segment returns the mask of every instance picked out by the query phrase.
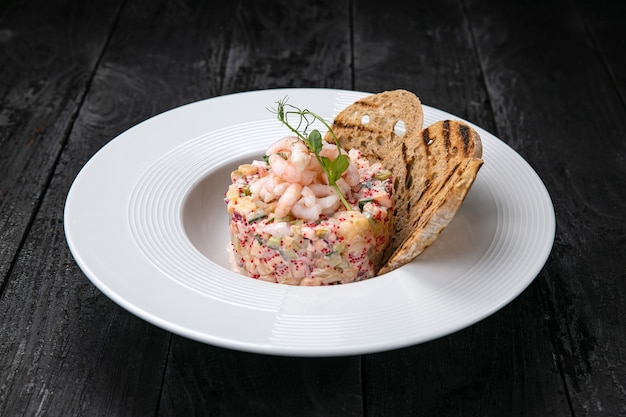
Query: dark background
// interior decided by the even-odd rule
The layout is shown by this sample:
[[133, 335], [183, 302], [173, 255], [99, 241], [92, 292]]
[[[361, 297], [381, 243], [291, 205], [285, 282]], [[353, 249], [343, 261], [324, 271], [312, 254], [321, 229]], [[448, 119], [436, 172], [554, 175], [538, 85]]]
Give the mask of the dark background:
[[[626, 42], [626, 3], [612, 0], [484, 1], [477, 0], [420, 2], [352, 0], [299, 2], [295, 1], [0, 0], [0, 416], [626, 416], [626, 241], [625, 235]], [[514, 301], [490, 317], [466, 329], [428, 343], [384, 353], [338, 358], [296, 358], [256, 355], [204, 345], [163, 331], [131, 315], [95, 289], [76, 265], [67, 248], [62, 221], [64, 202], [71, 182], [89, 158], [115, 136], [139, 122], [174, 107], [218, 95], [275, 87], [327, 87], [376, 92], [400, 87], [415, 92], [424, 103], [463, 117], [497, 135], [525, 158], [543, 179], [556, 207], [557, 229], [553, 251], [537, 279]]]

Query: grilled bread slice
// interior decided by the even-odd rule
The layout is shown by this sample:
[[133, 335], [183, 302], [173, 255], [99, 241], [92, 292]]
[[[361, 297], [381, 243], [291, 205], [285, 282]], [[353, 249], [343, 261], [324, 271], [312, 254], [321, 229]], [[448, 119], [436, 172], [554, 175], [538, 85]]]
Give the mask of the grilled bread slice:
[[394, 206], [394, 237], [388, 250], [389, 258], [378, 273], [379, 275], [393, 270], [411, 261], [431, 245], [452, 219], [466, 196], [482, 164], [482, 142], [476, 131], [462, 121], [444, 120], [435, 123], [424, 129], [417, 141], [406, 141], [389, 152], [381, 163], [393, 172], [395, 189]]
[[[372, 95], [362, 98], [346, 108], [335, 117], [332, 126], [333, 131], [337, 137], [343, 149], [359, 149], [364, 157], [370, 161], [379, 161], [388, 153], [407, 138], [416, 137], [423, 128], [423, 109], [418, 97], [406, 90], [394, 90]], [[325, 137], [326, 141], [333, 143], [333, 138], [328, 132]]]
[[[419, 99], [411, 92], [404, 90], [393, 90], [369, 96], [357, 101], [338, 114], [333, 121], [332, 127], [342, 149], [358, 148], [369, 161], [382, 161], [382, 165], [394, 174], [394, 237], [385, 255], [385, 262], [378, 275], [391, 271], [409, 262], [420, 254], [436, 239], [458, 210], [482, 165], [482, 143], [478, 133], [461, 121], [443, 120], [423, 129], [423, 111]], [[404, 133], [399, 133], [397, 129], [399, 121], [404, 123]], [[328, 133], [325, 140], [332, 142], [332, 138]]]

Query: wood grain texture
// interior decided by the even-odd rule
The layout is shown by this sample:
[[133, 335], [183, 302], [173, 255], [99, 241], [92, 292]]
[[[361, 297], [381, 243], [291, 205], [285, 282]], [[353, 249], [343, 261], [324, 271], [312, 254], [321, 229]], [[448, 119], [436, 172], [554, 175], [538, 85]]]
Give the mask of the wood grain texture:
[[[130, 415], [154, 415], [158, 406], [163, 372], [170, 336], [164, 332], [134, 317], [116, 306], [94, 288], [78, 270], [66, 249], [61, 222], [64, 199], [71, 182], [87, 159], [114, 136], [137, 122], [165, 109], [206, 96], [207, 91], [190, 82], [203, 83], [189, 71], [180, 73], [176, 56], [171, 56], [169, 61], [149, 59], [164, 43], [160, 38], [144, 48], [127, 49], [125, 55], [115, 53], [127, 45], [122, 31], [108, 43], [112, 55], [99, 67], [72, 132], [56, 173], [47, 191], [47, 196], [32, 227], [31, 239], [27, 241], [16, 265], [2, 300], [1, 310], [3, 321], [2, 369], [8, 369], [7, 380], [0, 395], [3, 415]], [[123, 16], [132, 16], [146, 7], [131, 4]], [[133, 62], [140, 68], [125, 67], [117, 63], [134, 56]], [[61, 43], [70, 45], [81, 41], [80, 34], [70, 34], [75, 37]], [[137, 35], [136, 21], [128, 23], [130, 37]], [[180, 89], [184, 84], [195, 96], [181, 94]], [[155, 15], [166, 13], [168, 5], [161, 4]], [[105, 26], [107, 32], [114, 29], [112, 18]], [[72, 96], [73, 91], [67, 91], [68, 97], [81, 101], [83, 96]], [[166, 79], [166, 69], [173, 73], [173, 80]], [[185, 77], [189, 82], [185, 84], [175, 77]], [[178, 51], [184, 40], [178, 45], [172, 45], [172, 49]], [[165, 68], [151, 67], [157, 61]], [[150, 24], [144, 24], [144, 30], [151, 31]], [[159, 32], [165, 38], [170, 38], [170, 34]], [[211, 75], [204, 71], [199, 71], [204, 76]], [[88, 77], [93, 69], [87, 69]], [[144, 73], [138, 71], [143, 65]]]
[[43, 193], [86, 90], [91, 74], [106, 44], [108, 35], [119, 7], [119, 2], [95, 2], [88, 6], [61, 0], [49, 2], [4, 1], [0, 5], [0, 92], [1, 105], [0, 112], [0, 219], [0, 285], [4, 282]]
[[622, 158], [624, 147], [623, 133], [626, 129], [625, 108], [610, 73], [601, 61], [582, 14], [568, 2], [553, 1], [508, 7], [492, 2], [473, 2], [469, 7], [479, 53], [484, 59], [486, 83], [496, 111], [496, 122], [503, 137], [535, 167], [553, 197], [557, 218], [557, 235], [553, 253], [542, 275], [541, 286], [551, 324], [558, 362], [567, 385], [573, 415], [621, 415], [626, 413], [626, 366], [622, 340], [625, 336], [625, 305], [616, 294], [624, 294], [626, 289], [624, 257], [616, 254], [616, 248], [624, 248], [625, 201], [626, 183], [622, 180], [626, 174]]
[[303, 4], [285, 0], [261, 1], [249, 1], [241, 1], [234, 17], [235, 24], [230, 39], [230, 51], [225, 69], [224, 86], [226, 91], [253, 90], [263, 88], [303, 87], [351, 88], [350, 22], [349, 11], [349, 4], [348, 0], [334, 1], [326, 0]]
[[160, 412], [160, 416], [218, 416], [363, 416], [360, 388], [360, 359], [356, 357], [316, 358], [300, 358], [269, 356], [232, 351], [205, 345], [185, 339], [176, 337], [172, 346]]
[[[367, 416], [626, 416], [626, 260], [622, 253], [626, 243], [626, 169], [624, 164], [626, 125], [624, 3], [607, 0], [565, 0], [501, 2], [490, 0], [420, 2], [353, 0], [302, 3], [279, 0], [207, 2], [201, 0], [96, 2], [11, 0], [0, 2], [0, 399], [0, 416], [123, 416], [238, 415]], [[298, 358], [257, 355], [210, 346], [170, 334], [128, 313], [97, 290], [79, 269], [66, 246], [62, 222], [64, 201], [71, 183], [84, 163], [115, 136], [144, 119], [183, 104], [228, 93], [276, 87], [327, 87], [379, 91], [402, 87], [416, 92], [425, 103], [457, 114], [495, 133], [527, 159], [546, 184], [557, 212], [557, 234], [553, 251], [540, 275], [519, 297], [492, 316], [454, 334], [420, 345], [369, 355], [334, 358]]]
[[623, 52], [626, 48], [626, 38], [623, 33], [623, 20], [626, 15], [626, 3], [607, 0], [590, 1], [580, 0], [577, 5], [580, 14], [584, 21], [597, 53], [597, 59], [606, 66], [620, 94], [622, 102], [626, 103], [626, 57]]
[[[26, 244], [2, 302], [4, 331], [12, 336], [3, 356], [16, 370], [7, 388], [4, 404], [7, 415], [35, 415], [154, 416], [158, 410], [171, 335], [133, 316], [115, 305], [96, 289], [76, 267], [65, 245], [61, 222], [64, 199], [71, 183], [84, 163], [100, 148], [118, 134], [133, 125], [164, 110], [209, 96], [218, 76], [202, 65], [213, 62], [212, 53], [220, 54], [224, 52], [223, 39], [219, 35], [224, 18], [215, 12], [210, 19], [199, 3], [195, 11], [166, 2], [128, 2], [121, 12], [108, 45], [77, 117], [45, 199], [33, 226], [32, 239]], [[30, 291], [37, 282], [37, 277], [46, 277], [35, 297]], [[159, 18], [171, 24], [165, 27], [156, 26]], [[197, 31], [185, 32], [181, 29], [188, 25]], [[192, 19], [199, 19], [200, 23], [189, 24]]]
[[[16, 204], [22, 204], [23, 216], [28, 217], [37, 209], [26, 238], [7, 279], [0, 303], [1, 363], [0, 416], [82, 415], [99, 416], [122, 415], [154, 415], [158, 403], [161, 381], [170, 336], [128, 314], [95, 289], [78, 269], [67, 248], [62, 223], [64, 202], [70, 185], [81, 166], [104, 143], [101, 136], [90, 134], [75, 125], [91, 77], [112, 29], [120, 7], [117, 3], [79, 5], [74, 3], [38, 4], [31, 2], [23, 9], [12, 10], [3, 16], [21, 29], [3, 50], [9, 55], [10, 64], [3, 69], [16, 80], [2, 85], [8, 92], [10, 106], [2, 109], [14, 135], [8, 139], [22, 144], [3, 142], [3, 149], [23, 151], [15, 165], [9, 166], [6, 181], [22, 175], [23, 185], [8, 187]], [[32, 61], [19, 62], [12, 49], [22, 36], [37, 36], [32, 50], [17, 50]], [[24, 133], [38, 123], [44, 127], [26, 141]], [[41, 57], [31, 56], [32, 52], [49, 51], [51, 55], [43, 62]], [[35, 195], [37, 187], [45, 189], [45, 195], [39, 204], [40, 197]], [[28, 31], [39, 28], [45, 32], [34, 35]], [[15, 237], [10, 241], [18, 244], [21, 238]], [[24, 22], [14, 23], [18, 15]]]

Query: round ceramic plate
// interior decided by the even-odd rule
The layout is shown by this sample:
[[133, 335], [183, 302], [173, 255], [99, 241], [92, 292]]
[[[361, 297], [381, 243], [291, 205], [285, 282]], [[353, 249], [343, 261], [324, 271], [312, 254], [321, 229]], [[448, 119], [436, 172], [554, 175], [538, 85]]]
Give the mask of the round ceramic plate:
[[[326, 287], [296, 287], [253, 280], [231, 271], [226, 247], [229, 241], [227, 208], [223, 200], [231, 171], [240, 164], [260, 158], [270, 143], [289, 133], [267, 109], [287, 95], [291, 104], [310, 109], [331, 120], [341, 109], [367, 93], [325, 89], [278, 89], [235, 94], [205, 100], [168, 111], [129, 129], [106, 145], [83, 167], [68, 193], [65, 210], [65, 232], [72, 254], [88, 278], [111, 299], [134, 314], [166, 330], [202, 342], [244, 351], [281, 355], [308, 356], [344, 355], [376, 352], [424, 342], [462, 329], [497, 311], [524, 290], [540, 271], [550, 253], [555, 233], [554, 209], [545, 187], [534, 171], [517, 153], [493, 135], [474, 125], [482, 139], [484, 164], [460, 210], [436, 242], [412, 263], [385, 275], [357, 283]], [[437, 121], [457, 117], [425, 105], [424, 110], [425, 126]]]

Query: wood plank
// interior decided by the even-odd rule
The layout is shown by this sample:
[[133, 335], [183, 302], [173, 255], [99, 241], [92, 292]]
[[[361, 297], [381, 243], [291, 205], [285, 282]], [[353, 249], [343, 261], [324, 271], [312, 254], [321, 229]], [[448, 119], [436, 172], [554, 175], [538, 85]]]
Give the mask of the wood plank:
[[[67, 249], [62, 222], [65, 198], [70, 185], [81, 166], [108, 138], [80, 129], [74, 129], [66, 145], [65, 141], [74, 122], [91, 78], [118, 14], [120, 5], [114, 2], [79, 4], [29, 2], [12, 3], [3, 16], [8, 39], [4, 49], [9, 65], [3, 67], [6, 83], [3, 98], [3, 113], [13, 135], [3, 139], [3, 149], [14, 151], [2, 179], [8, 181], [23, 176], [8, 188], [4, 198], [18, 200], [10, 203], [12, 212], [3, 220], [16, 223], [8, 229], [10, 243], [19, 243], [24, 229], [29, 226], [29, 233], [7, 278], [0, 305], [0, 361], [0, 415], [82, 415], [99, 416], [122, 415], [154, 415], [160, 393], [160, 386], [170, 335], [128, 314], [97, 291], [79, 270]], [[36, 212], [31, 226], [26, 220]], [[45, 189], [45, 196], [40, 205], [38, 200]], [[59, 160], [57, 155], [65, 145], [64, 151]], [[54, 176], [50, 172], [58, 162]], [[17, 218], [16, 210], [24, 211]]]
[[[220, 349], [177, 337], [173, 343], [165, 377], [160, 416], [196, 415], [300, 415], [362, 415], [362, 405], [360, 375], [360, 361], [359, 357], [314, 359], [264, 356]], [[282, 1], [241, 2], [233, 18], [233, 25], [227, 34], [229, 51], [222, 78], [215, 81], [222, 93], [280, 87], [320, 87], [349, 88], [351, 81], [348, 2], [325, 1], [315, 5]]]
[[[550, 331], [541, 297], [540, 282], [546, 277], [544, 272], [518, 299], [493, 316], [461, 332], [422, 345], [365, 357], [363, 369], [366, 412], [372, 415], [494, 415], [569, 415], [569, 408], [557, 365], [553, 360], [554, 351], [549, 339]], [[500, 133], [500, 126], [495, 123], [491, 99], [484, 81], [483, 63], [475, 50], [472, 21], [482, 17], [477, 13], [469, 20], [463, 7], [455, 2], [447, 1], [426, 6], [404, 2], [355, 2], [355, 82], [357, 89], [376, 91], [393, 88], [405, 88], [416, 92], [425, 104], [441, 108], [473, 122], [496, 134]], [[486, 9], [481, 11], [487, 19], [490, 11]], [[383, 39], [394, 39], [387, 44]]]
[[343, 0], [334, 2], [329, 0], [319, 1], [309, 4], [298, 4], [284, 0], [265, 0], [261, 1], [242, 1], [235, 15], [229, 54], [222, 93], [266, 88], [297, 87], [351, 88], [351, 59], [350, 50], [349, 1]]
[[[624, 224], [626, 185], [623, 180], [626, 171], [623, 161], [623, 135], [626, 130], [626, 113], [623, 100], [607, 67], [598, 57], [600, 53], [581, 13], [568, 2], [560, 1], [506, 5], [494, 2], [471, 2], [469, 9], [479, 53], [483, 60], [486, 82], [496, 114], [497, 127], [516, 149], [530, 161], [543, 179], [552, 196], [557, 216], [557, 236], [552, 256], [544, 272], [540, 287], [546, 304], [560, 368], [565, 381], [573, 415], [620, 415], [626, 413], [626, 366], [623, 348], [626, 344], [625, 307], [622, 299], [615, 296], [626, 292], [624, 276], [626, 264], [622, 253], [625, 241]], [[625, 39], [624, 27], [610, 29], [621, 39]]]
[[356, 357], [314, 358], [301, 358], [260, 355], [234, 351], [201, 344], [187, 339], [175, 337], [170, 358], [160, 415], [167, 416], [194, 415], [249, 416], [295, 415], [300, 416], [363, 416], [360, 391], [360, 359]]
[[598, 55], [596, 59], [603, 62], [617, 87], [623, 102], [626, 103], [626, 57], [623, 52], [626, 48], [626, 38], [624, 34], [624, 16], [626, 16], [626, 3], [607, 0], [590, 1], [580, 0], [578, 4], [579, 13], [584, 21], [589, 32], [593, 43], [597, 47]]
[[[118, 22], [119, 28], [109, 42], [107, 58], [100, 65], [72, 129], [71, 134], [24, 246], [9, 278], [0, 306], [2, 345], [2, 385], [0, 389], [0, 415], [75, 415], [108, 416], [112, 415], [153, 416], [157, 411], [170, 339], [169, 334], [133, 316], [115, 305], [92, 286], [78, 269], [66, 248], [62, 222], [64, 200], [71, 183], [81, 167], [98, 149], [116, 135], [139, 121], [171, 107], [209, 95], [207, 79], [214, 82], [213, 54], [225, 51], [219, 33], [223, 19], [218, 13], [210, 19], [189, 9], [181, 9], [167, 2], [154, 4], [153, 15], [144, 15], [147, 6], [140, 3], [128, 4]], [[117, 9], [112, 10], [108, 23], [104, 11], [91, 2], [87, 7], [94, 15], [83, 10], [77, 22], [58, 17], [60, 24], [79, 27], [84, 30], [66, 34], [61, 44], [74, 45], [90, 39], [85, 33], [96, 29], [93, 20], [107, 22], [105, 38], [112, 27]], [[193, 18], [203, 20], [204, 25], [195, 25], [200, 32], [188, 33], [196, 39], [170, 36]], [[155, 15], [172, 24], [157, 32], [152, 24]], [[69, 89], [65, 101], [82, 100], [75, 90]], [[163, 49], [162, 39], [179, 40], [170, 45], [172, 50]], [[81, 69], [88, 79], [92, 70]], [[184, 72], [180, 69], [183, 61], [187, 66]], [[15, 26], [29, 28], [25, 22]], [[33, 16], [45, 16], [30, 10]], [[136, 29], [143, 22], [142, 31]]]
[[57, 159], [87, 88], [88, 82], [106, 42], [120, 2], [95, 2], [89, 5], [76, 5], [64, 0], [47, 2], [31, 1], [4, 1], [0, 5], [0, 130], [0, 229], [0, 289], [12, 266], [17, 252], [39, 203]]

